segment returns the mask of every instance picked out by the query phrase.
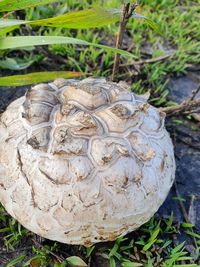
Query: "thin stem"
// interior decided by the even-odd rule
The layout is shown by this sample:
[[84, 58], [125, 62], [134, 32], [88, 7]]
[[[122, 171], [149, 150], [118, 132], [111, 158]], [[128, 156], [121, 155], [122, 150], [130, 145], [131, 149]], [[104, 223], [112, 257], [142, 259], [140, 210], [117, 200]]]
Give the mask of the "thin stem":
[[[119, 29], [116, 41], [116, 48], [121, 48], [123, 40], [124, 34], [126, 27], [127, 23], [133, 12], [138, 5], [139, 4], [134, 4], [126, 3], [128, 4], [124, 4], [123, 8], [122, 15], [119, 26]], [[114, 81], [117, 73], [119, 69], [120, 54], [115, 54], [115, 56], [113, 68], [111, 80]]]
[[182, 103], [175, 106], [166, 107], [164, 108], [160, 108], [161, 111], [165, 112], [167, 116], [170, 116], [180, 114], [186, 112], [193, 112], [191, 111], [195, 110], [200, 107], [200, 99], [195, 99], [197, 100], [191, 100], [182, 102]]
[[200, 82], [199, 84], [196, 89], [197, 90], [193, 90], [192, 93], [192, 95], [190, 99], [190, 101], [194, 100], [196, 96], [200, 91]]

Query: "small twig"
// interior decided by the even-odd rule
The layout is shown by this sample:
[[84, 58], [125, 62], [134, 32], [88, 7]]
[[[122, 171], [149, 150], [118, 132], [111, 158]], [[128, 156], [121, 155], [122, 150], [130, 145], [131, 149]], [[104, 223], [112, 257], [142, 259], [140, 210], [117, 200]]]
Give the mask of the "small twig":
[[[181, 212], [184, 218], [184, 220], [186, 223], [190, 223], [187, 212], [183, 203], [184, 202], [180, 200], [178, 201], [180, 208]], [[175, 180], [174, 184], [176, 195], [179, 200], [181, 197], [178, 191], [178, 189], [176, 181]]]
[[14, 11], [10, 11], [12, 12], [5, 13], [3, 16], [3, 19], [5, 19], [11, 15], [12, 15]]
[[199, 113], [200, 111], [200, 107], [196, 107], [198, 108], [188, 111], [184, 111], [184, 114], [188, 115], [186, 114], [192, 114], [193, 116], [196, 115], [191, 113]]
[[167, 116], [170, 116], [179, 114], [183, 113], [184, 114], [190, 114], [199, 112], [200, 108], [200, 98], [196, 99], [195, 98], [200, 91], [200, 82], [196, 89], [192, 91], [192, 94], [190, 98], [184, 101], [180, 104], [178, 104], [174, 106], [162, 108], [159, 109], [164, 112], [165, 112]]
[[[126, 27], [127, 23], [133, 12], [138, 5], [139, 4], [133, 4], [127, 3], [129, 4], [124, 4], [123, 9], [122, 16], [120, 21], [119, 30], [117, 37], [116, 44], [116, 48], [121, 48], [123, 40], [124, 34]], [[115, 79], [116, 73], [118, 72], [119, 66], [120, 55], [119, 54], [115, 54], [115, 56], [113, 68], [112, 76], [111, 78], [113, 82]]]
[[189, 98], [190, 101], [194, 100], [197, 94], [199, 93], [200, 89], [200, 82], [199, 84], [196, 89], [197, 90], [193, 90], [192, 93], [192, 95], [190, 99]]
[[[180, 200], [179, 202], [178, 201], [180, 209], [183, 216], [185, 222], [187, 223], [191, 223], [185, 207], [183, 203], [184, 202]], [[178, 189], [176, 181], [175, 180], [174, 184], [176, 195], [179, 199], [180, 199], [180, 195]], [[197, 242], [195, 237], [193, 236], [191, 236], [191, 240], [192, 239], [195, 246], [197, 249]]]
[[154, 58], [144, 60], [134, 61], [133, 61], [129, 63], [124, 64], [120, 64], [120, 67], [123, 67], [135, 65], [141, 65], [146, 64], [153, 63], [164, 60], [165, 59], [172, 57], [175, 54], [168, 54], [166, 55]]
[[[123, 9], [123, 11], [119, 27], [119, 32], [117, 36], [116, 44], [116, 48], [120, 48], [122, 44], [124, 33], [126, 26], [127, 22], [126, 17], [128, 13], [129, 7], [130, 4], [124, 4]], [[115, 80], [115, 76], [118, 70], [119, 66], [119, 62], [120, 56], [119, 54], [115, 54], [114, 65], [113, 65], [112, 80], [113, 81]]]
[[200, 98], [195, 100], [190, 100], [184, 101], [180, 104], [173, 106], [162, 108], [159, 109], [164, 112], [165, 112], [167, 116], [177, 115], [178, 114], [190, 111], [191, 112], [200, 107]]
[[[6, 266], [7, 263], [8, 263], [9, 260], [10, 259], [2, 256], [0, 256], [0, 264], [5, 264], [5, 265], [3, 265], [3, 266]], [[1, 266], [2, 266], [2, 265]]]

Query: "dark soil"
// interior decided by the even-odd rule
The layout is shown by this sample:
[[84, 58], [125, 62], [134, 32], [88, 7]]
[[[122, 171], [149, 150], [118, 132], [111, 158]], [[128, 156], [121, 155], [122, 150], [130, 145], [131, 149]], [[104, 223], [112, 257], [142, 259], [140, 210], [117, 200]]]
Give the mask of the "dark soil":
[[[180, 208], [179, 201], [173, 198], [177, 198], [177, 192], [184, 201], [184, 205], [189, 216], [189, 220], [193, 222], [199, 231], [200, 229], [200, 123], [199, 123], [181, 117], [176, 119], [181, 121], [177, 123], [173, 118], [167, 119], [166, 126], [172, 137], [175, 149], [176, 165], [176, 186], [173, 186], [167, 199], [159, 210], [159, 215], [169, 215], [173, 210], [175, 218], [179, 221], [184, 221], [183, 214]], [[174, 78], [168, 83], [168, 87], [171, 89], [169, 96], [170, 100], [180, 103], [182, 101], [190, 97], [192, 93], [192, 90], [196, 89], [200, 81], [200, 72], [191, 72], [184, 76]], [[197, 96], [200, 97], [200, 91]]]

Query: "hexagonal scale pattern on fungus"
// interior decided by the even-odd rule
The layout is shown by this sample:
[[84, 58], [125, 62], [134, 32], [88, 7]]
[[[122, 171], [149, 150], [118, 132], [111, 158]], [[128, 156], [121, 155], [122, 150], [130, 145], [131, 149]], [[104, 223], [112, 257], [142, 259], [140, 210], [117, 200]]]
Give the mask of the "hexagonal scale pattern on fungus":
[[166, 197], [174, 179], [175, 165], [174, 161], [173, 146], [164, 126], [164, 114], [147, 103], [145, 97], [138, 97], [131, 92], [127, 84], [108, 82], [102, 78], [88, 78], [81, 81], [60, 79], [48, 84], [40, 84], [28, 90], [25, 96], [13, 102], [1, 116], [0, 125], [0, 199], [8, 212], [27, 228], [40, 235], [47, 238], [70, 244], [83, 244], [87, 246], [96, 242], [112, 240], [135, 229], [148, 220], [155, 213]]

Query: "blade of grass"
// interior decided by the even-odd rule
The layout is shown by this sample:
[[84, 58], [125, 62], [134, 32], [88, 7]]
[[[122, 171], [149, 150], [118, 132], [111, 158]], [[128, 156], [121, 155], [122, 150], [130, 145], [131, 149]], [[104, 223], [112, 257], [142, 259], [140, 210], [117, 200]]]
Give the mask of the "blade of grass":
[[145, 18], [144, 17], [145, 21], [148, 25], [150, 27], [156, 32], [160, 34], [161, 36], [162, 34], [162, 33], [157, 25], [150, 19], [146, 17]]
[[151, 235], [151, 236], [147, 242], [147, 243], [143, 248], [144, 251], [147, 251], [156, 241], [158, 235], [160, 231], [160, 227], [158, 226], [159, 227], [155, 229]]
[[128, 261], [124, 261], [122, 264], [123, 267], [140, 267], [145, 265], [142, 264], [137, 262], [133, 262], [126, 260]]
[[17, 258], [10, 261], [6, 266], [7, 267], [12, 267], [16, 266], [16, 264], [20, 263], [25, 257], [25, 255], [22, 255], [18, 257]]
[[58, 2], [58, 0], [1, 0], [0, 3], [0, 12], [11, 11], [17, 10], [24, 9], [40, 5], [43, 5], [55, 2]]
[[200, 239], [200, 234], [195, 233], [191, 231], [185, 231], [185, 233], [194, 237]]
[[180, 225], [184, 228], [192, 228], [196, 225], [189, 223], [183, 223]]
[[55, 27], [70, 28], [78, 29], [87, 28], [101, 27], [118, 21], [119, 17], [115, 14], [114, 14], [109, 10], [104, 9], [99, 7], [99, 8], [88, 9], [86, 10], [77, 11], [62, 15], [52, 18], [40, 20], [37, 20], [30, 23], [38, 25]]
[[184, 264], [176, 265], [178, 264], [172, 266], [175, 267], [200, 267], [196, 264]]
[[[100, 27], [119, 21], [120, 19], [121, 10], [111, 9], [104, 9], [100, 7], [84, 10], [71, 12], [63, 15], [58, 16], [51, 18], [32, 21], [19, 20], [13, 19], [0, 19], [0, 28], [13, 26], [25, 24], [54, 27], [71, 28], [77, 29], [92, 28]], [[142, 15], [133, 12], [132, 18], [140, 18], [144, 19], [147, 24], [154, 30], [160, 34], [162, 34], [158, 26], [150, 19]]]
[[81, 45], [92, 46], [106, 50], [119, 53], [119, 54], [130, 57], [135, 58], [135, 56], [128, 52], [120, 49], [118, 49], [104, 45], [97, 44], [95, 43], [91, 43], [80, 39], [68, 37], [58, 36], [19, 36], [15, 37], [4, 37], [0, 38], [0, 50], [9, 49], [16, 49], [25, 47], [42, 45], [59, 44], [72, 44]]
[[155, 23], [150, 19], [145, 16], [134, 12], [132, 15], [133, 18], [137, 18], [144, 19], [147, 24], [155, 31], [160, 34], [162, 34], [157, 24]]
[[112, 256], [110, 259], [109, 257], [109, 261], [110, 267], [116, 267], [116, 262], [114, 258]]
[[[162, 34], [162, 33], [159, 28], [157, 24], [153, 21], [147, 17], [143, 15], [139, 14], [135, 12], [133, 12], [131, 16], [133, 18], [135, 18], [144, 19], [147, 24], [155, 31], [160, 34]], [[113, 16], [118, 17], [118, 21], [120, 19], [122, 12], [122, 10], [118, 9], [110, 9], [109, 11], [111, 12]]]
[[185, 245], [185, 241], [183, 242], [177, 246], [171, 251], [171, 255], [175, 254], [183, 249], [184, 245]]
[[174, 219], [173, 212], [171, 212], [171, 214], [168, 220], [169, 221], [166, 221], [167, 226], [166, 227], [165, 232], [168, 232], [172, 227]]
[[63, 15], [58, 16], [51, 18], [32, 21], [23, 20], [9, 19], [0, 19], [0, 28], [13, 26], [16, 25], [28, 24], [32, 25], [43, 26], [57, 27], [68, 28], [80, 29], [87, 28], [92, 28], [101, 27], [118, 21], [120, 19], [119, 18], [116, 14], [112, 14], [112, 11], [101, 8], [93, 8], [91, 9], [83, 10], [71, 12]]
[[100, 27], [107, 25], [111, 23], [116, 22], [120, 19], [117, 15], [111, 13], [111, 11], [101, 8], [93, 8], [91, 9], [81, 10], [72, 12], [52, 18], [38, 20], [32, 21], [27, 20], [5, 19], [0, 19], [0, 28], [13, 26], [16, 25], [28, 24], [41, 26], [60, 27], [64, 28], [83, 29], [91, 28]]
[[17, 75], [2, 77], [0, 77], [0, 86], [20, 86], [25, 85], [42, 82], [45, 82], [53, 80], [57, 78], [73, 78], [85, 75], [84, 73], [76, 72], [59, 71], [57, 72], [38, 72], [27, 74], [21, 75]]
[[32, 61], [29, 57], [29, 59], [22, 59], [8, 58], [8, 57], [4, 60], [0, 60], [0, 69], [4, 69], [17, 70], [22, 70], [27, 68], [32, 65], [35, 61], [33, 58]]
[[14, 26], [20, 25], [22, 24], [26, 24], [30, 22], [28, 21], [21, 20], [11, 19], [0, 19], [0, 28], [4, 28]]
[[7, 27], [1, 28], [0, 26], [0, 36], [5, 35], [5, 34], [14, 30], [20, 27], [18, 26], [9, 26], [11, 27]]

